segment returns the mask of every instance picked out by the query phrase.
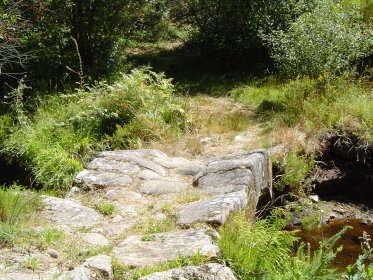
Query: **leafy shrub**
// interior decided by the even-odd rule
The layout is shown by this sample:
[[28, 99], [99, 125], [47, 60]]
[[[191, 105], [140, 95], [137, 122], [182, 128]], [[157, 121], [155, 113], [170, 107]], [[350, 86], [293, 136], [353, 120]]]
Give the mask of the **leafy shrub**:
[[191, 12], [194, 16], [193, 20], [196, 30], [193, 39], [204, 55], [209, 55], [210, 58], [218, 57], [227, 63], [237, 62], [243, 59], [248, 64], [259, 59], [267, 56], [267, 50], [264, 42], [262, 38], [262, 34], [267, 34], [271, 30], [282, 30], [287, 28], [294, 18], [311, 9], [314, 5], [314, 1], [292, 0], [281, 0], [271, 1], [259, 0], [251, 1], [243, 0], [237, 1], [225, 0], [221, 1], [209, 0], [198, 0], [196, 1], [189, 1]]
[[298, 75], [306, 75], [312, 77], [317, 77], [320, 75], [326, 75], [332, 77], [340, 74], [361, 59], [367, 56], [372, 52], [373, 42], [373, 29], [368, 27], [364, 22], [364, 18], [361, 12], [361, 7], [357, 2], [345, 0], [344, 1], [320, 0], [316, 8], [311, 12], [302, 14], [287, 30], [274, 30], [267, 38], [272, 50], [272, 57], [282, 74], [288, 77], [294, 77]]
[[[1, 153], [10, 161], [16, 161], [30, 171], [35, 179], [36, 183], [46, 188], [62, 191], [71, 185], [74, 177], [82, 168], [84, 163], [94, 149], [106, 148], [110, 146], [119, 148], [133, 146], [128, 143], [150, 140], [148, 133], [141, 133], [150, 127], [156, 131], [155, 135], [161, 134], [171, 136], [177, 135], [188, 126], [183, 109], [178, 100], [173, 94], [172, 86], [169, 80], [162, 75], [146, 70], [134, 70], [131, 74], [125, 75], [116, 83], [110, 86], [105, 83], [100, 83], [86, 92], [80, 91], [76, 93], [42, 97], [35, 112], [14, 111], [15, 119], [22, 119], [15, 127], [11, 128], [10, 134], [4, 141]], [[125, 134], [120, 130], [115, 134], [117, 127], [125, 129]]]
[[287, 224], [284, 211], [276, 210], [267, 219], [255, 221], [252, 225], [247, 221], [243, 213], [239, 213], [233, 216], [220, 230], [221, 236], [219, 242], [219, 246], [222, 252], [223, 258], [229, 263], [236, 273], [239, 279], [275, 279], [282, 280], [301, 279], [324, 280], [340, 279], [340, 274], [330, 267], [331, 264], [336, 255], [332, 248], [340, 237], [348, 228], [342, 230], [329, 240], [320, 243], [319, 249], [312, 253], [309, 248], [305, 249], [306, 245], [302, 245], [293, 253], [293, 244], [296, 239], [293, 232], [284, 231], [283, 227]]

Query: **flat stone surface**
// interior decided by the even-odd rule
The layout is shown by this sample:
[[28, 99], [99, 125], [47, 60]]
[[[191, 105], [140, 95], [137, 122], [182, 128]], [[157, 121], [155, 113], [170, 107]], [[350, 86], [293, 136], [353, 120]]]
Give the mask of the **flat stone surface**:
[[199, 172], [200, 172], [203, 167], [205, 167], [205, 165], [203, 164], [192, 164], [190, 165], [186, 165], [176, 168], [174, 172], [177, 174], [187, 176], [194, 176]]
[[[155, 172], [161, 176], [165, 176], [166, 172], [164, 168], [160, 165], [152, 161], [155, 156], [153, 155], [153, 154], [162, 153], [159, 151], [154, 150], [148, 153], [139, 151], [115, 151], [103, 152], [98, 155], [98, 157], [106, 157], [108, 160], [113, 159], [122, 162], [126, 162], [131, 163], [143, 168], [151, 170]], [[167, 156], [164, 153], [161, 157]], [[155, 157], [160, 157], [158, 155]]]
[[174, 158], [169, 157], [165, 158], [157, 157], [155, 159], [154, 157], [154, 162], [155, 162], [162, 166], [166, 168], [171, 169], [183, 166], [183, 165], [190, 164], [190, 161], [187, 159], [180, 157], [172, 157]]
[[180, 225], [188, 225], [203, 222], [215, 225], [220, 225], [225, 223], [229, 215], [232, 211], [236, 211], [240, 209], [244, 209], [247, 205], [248, 197], [247, 193], [243, 191], [239, 191], [214, 197], [210, 199], [198, 201], [187, 205], [179, 212], [177, 224]]
[[57, 279], [58, 280], [94, 280], [93, 274], [91, 270], [83, 266], [80, 266], [70, 271], [63, 272]]
[[176, 193], [180, 192], [185, 189], [189, 186], [188, 183], [176, 181], [156, 180], [145, 181], [140, 187], [140, 191], [144, 194], [151, 195], [158, 195], [163, 194]]
[[200, 188], [208, 193], [229, 193], [239, 191], [246, 191], [248, 194], [254, 192], [256, 204], [262, 191], [266, 188], [271, 188], [271, 170], [268, 155], [265, 150], [258, 150], [250, 152], [245, 152], [212, 158], [208, 163], [193, 179], [193, 186]]
[[237, 279], [234, 275], [231, 269], [227, 267], [220, 264], [215, 263], [212, 263], [199, 266], [190, 266], [178, 268], [163, 272], [159, 272], [148, 275], [139, 279], [140, 280], [201, 280], [235, 280]]
[[204, 256], [213, 257], [217, 257], [219, 251], [218, 247], [214, 245], [207, 229], [192, 229], [175, 232], [161, 233], [158, 234], [130, 236], [111, 251], [117, 260], [130, 267], [143, 267], [150, 266], [172, 260], [178, 258], [180, 255], [185, 256], [191, 256], [198, 252]]
[[56, 280], [101, 280], [105, 279], [106, 280], [113, 280], [113, 270], [111, 261], [111, 257], [104, 255], [98, 255], [88, 259], [81, 265], [70, 271], [66, 271], [61, 274]]
[[161, 178], [161, 176], [157, 173], [153, 171], [146, 169], [137, 174], [138, 178], [145, 180], [149, 180]]
[[81, 235], [84, 241], [92, 245], [101, 246], [105, 246], [109, 245], [109, 240], [105, 237], [102, 235], [98, 233], [86, 233]]
[[122, 158], [128, 156], [142, 157], [146, 158], [146, 157], [150, 158], [159, 157], [164, 158], [168, 156], [164, 153], [158, 150], [152, 149], [140, 149], [138, 150], [125, 150], [105, 151], [98, 154], [98, 158], [99, 157]]
[[106, 192], [105, 197], [115, 200], [116, 199], [125, 199], [135, 201], [143, 199], [142, 195], [139, 193], [131, 191], [129, 191], [121, 189], [114, 189]]
[[125, 162], [113, 159], [103, 157], [99, 157], [94, 159], [88, 164], [87, 163], [86, 169], [96, 170], [101, 171], [108, 171], [112, 172], [121, 173], [131, 174], [136, 173], [140, 171], [140, 168], [132, 163], [128, 162]]
[[45, 217], [52, 222], [58, 225], [65, 225], [71, 227], [77, 228], [85, 226], [90, 227], [95, 225], [103, 221], [103, 216], [94, 210], [90, 208], [86, 207], [75, 201], [53, 197], [43, 196], [43, 200], [46, 205], [42, 212]]
[[79, 173], [74, 180], [74, 184], [80, 186], [91, 188], [100, 188], [113, 187], [117, 186], [120, 187], [124, 187], [128, 186], [132, 183], [132, 179], [126, 174], [107, 171], [93, 170], [85, 169]]
[[[39, 279], [48, 280], [52, 280], [56, 279], [54, 274], [49, 273], [39, 273], [21, 272], [5, 273], [1, 273], [1, 270], [0, 272], [0, 280], [41, 280]], [[65, 280], [67, 279], [62, 279]]]

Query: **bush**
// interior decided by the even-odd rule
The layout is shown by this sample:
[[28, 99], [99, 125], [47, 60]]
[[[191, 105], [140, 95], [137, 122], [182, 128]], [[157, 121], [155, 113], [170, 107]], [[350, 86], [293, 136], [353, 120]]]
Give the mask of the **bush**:
[[280, 30], [271, 32], [267, 39], [271, 48], [271, 55], [281, 73], [287, 77], [295, 77], [298, 75], [304, 75], [312, 77], [316, 77], [323, 75], [334, 77], [341, 74], [344, 70], [348, 69], [361, 59], [371, 54], [373, 45], [373, 29], [365, 23], [361, 8], [358, 2], [346, 0], [342, 1], [326, 0], [320, 0], [316, 8], [311, 12], [301, 15], [295, 22], [291, 24], [288, 30]]
[[[14, 112], [16, 119], [20, 120], [16, 126], [12, 128], [9, 136], [5, 138], [1, 152], [9, 161], [15, 161], [29, 170], [35, 179], [36, 183], [45, 188], [63, 191], [70, 186], [75, 176], [81, 169], [93, 150], [108, 147], [118, 148], [129, 147], [128, 143], [151, 140], [146, 133], [138, 133], [145, 130], [149, 124], [156, 124], [155, 128], [162, 130], [161, 132], [156, 131], [155, 134], [167, 135], [171, 137], [179, 134], [187, 125], [185, 114], [177, 99], [173, 94], [172, 86], [169, 80], [162, 75], [146, 70], [134, 70], [131, 74], [125, 75], [116, 83], [111, 86], [101, 82], [87, 92], [79, 91], [75, 93], [41, 97], [35, 112], [27, 112], [23, 109], [19, 110], [20, 106], [11, 106], [18, 109]], [[115, 132], [118, 127], [126, 129], [126, 133]], [[20, 102], [17, 97], [14, 102]]]
[[292, 21], [304, 12], [310, 10], [314, 5], [314, 1], [292, 0], [281, 0], [271, 1], [259, 0], [251, 1], [243, 0], [237, 1], [225, 0], [221, 1], [209, 0], [198, 0], [194, 1], [189, 1], [191, 10], [190, 14], [194, 15], [193, 21], [196, 28], [196, 31], [193, 37], [194, 41], [202, 52], [209, 57], [214, 58], [219, 58], [225, 62], [230, 64], [244, 61], [247, 65], [251, 65], [255, 62], [264, 63], [263, 59], [267, 58], [267, 50], [261, 35], [266, 34], [271, 30], [283, 30], [287, 28]]

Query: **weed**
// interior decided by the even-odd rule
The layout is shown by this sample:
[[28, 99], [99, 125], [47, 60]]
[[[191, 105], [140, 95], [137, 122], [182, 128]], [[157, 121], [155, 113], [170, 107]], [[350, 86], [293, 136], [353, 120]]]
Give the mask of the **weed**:
[[155, 236], [153, 235], [146, 235], [142, 237], [141, 240], [142, 241], [146, 241], [144, 242], [151, 241], [155, 241]]
[[9, 188], [1, 187], [0, 190], [0, 243], [14, 243], [23, 233], [21, 229], [21, 225], [31, 214], [35, 212], [42, 207], [42, 203], [39, 196], [37, 195], [24, 192], [21, 187], [14, 185]]
[[102, 202], [96, 206], [99, 212], [104, 215], [112, 215], [117, 209], [116, 205], [115, 205], [111, 203], [106, 202]]
[[275, 187], [279, 190], [283, 190], [285, 186], [292, 186], [292, 192], [296, 194], [297, 193], [302, 192], [302, 184], [305, 180], [305, 179], [310, 173], [313, 170], [315, 163], [312, 159], [308, 159], [303, 156], [299, 156], [293, 153], [289, 153], [287, 156], [285, 172], [277, 182], [276, 180]]
[[58, 241], [65, 236], [65, 232], [62, 230], [57, 229], [53, 228], [49, 228], [45, 229], [38, 234], [37, 243], [38, 247], [42, 249], [45, 249], [56, 243]]
[[361, 239], [362, 254], [358, 258], [355, 264], [348, 266], [346, 274], [344, 277], [349, 280], [369, 280], [373, 278], [373, 266], [372, 262], [373, 258], [373, 249], [370, 244], [371, 238], [365, 231], [360, 239]]
[[175, 229], [176, 218], [172, 216], [159, 221], [151, 217], [144, 221], [136, 224], [133, 229], [135, 230], [137, 234], [153, 234], [163, 232], [171, 231]]
[[83, 250], [79, 251], [79, 259], [82, 261], [90, 257], [95, 256], [101, 254], [108, 254], [111, 252], [112, 248], [112, 246], [98, 246], [86, 248]]
[[25, 267], [28, 269], [30, 269], [34, 271], [38, 269], [39, 265], [39, 259], [36, 257], [30, 257], [26, 259], [25, 263]]
[[185, 193], [177, 195], [174, 199], [175, 202], [179, 204], [182, 204], [191, 203], [199, 200], [203, 197], [202, 193], [198, 192], [199, 193]]
[[172, 210], [172, 205], [169, 203], [166, 202], [161, 205], [159, 210], [163, 213], [170, 213]]
[[320, 225], [319, 215], [316, 212], [315, 214], [309, 215], [304, 215], [301, 219], [301, 223], [302, 227], [305, 231], [309, 231], [315, 226]]

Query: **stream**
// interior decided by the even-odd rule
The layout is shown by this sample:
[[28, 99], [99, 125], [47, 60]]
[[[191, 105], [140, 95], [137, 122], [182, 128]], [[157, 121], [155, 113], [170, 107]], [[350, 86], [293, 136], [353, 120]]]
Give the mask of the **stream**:
[[[331, 237], [337, 233], [346, 226], [351, 226], [354, 228], [347, 231], [336, 244], [336, 248], [342, 245], [344, 249], [339, 253], [338, 253], [334, 263], [334, 267], [341, 271], [345, 271], [347, 266], [350, 264], [354, 264], [361, 253], [361, 242], [360, 237], [362, 237], [364, 231], [372, 237], [373, 237], [373, 223], [368, 223], [361, 219], [340, 219], [321, 224], [323, 227], [314, 227], [308, 231], [300, 226], [292, 226], [287, 229], [290, 230], [300, 230], [296, 235], [302, 242], [310, 243], [312, 251], [318, 249], [320, 241]], [[373, 247], [372, 240], [369, 244]]]

